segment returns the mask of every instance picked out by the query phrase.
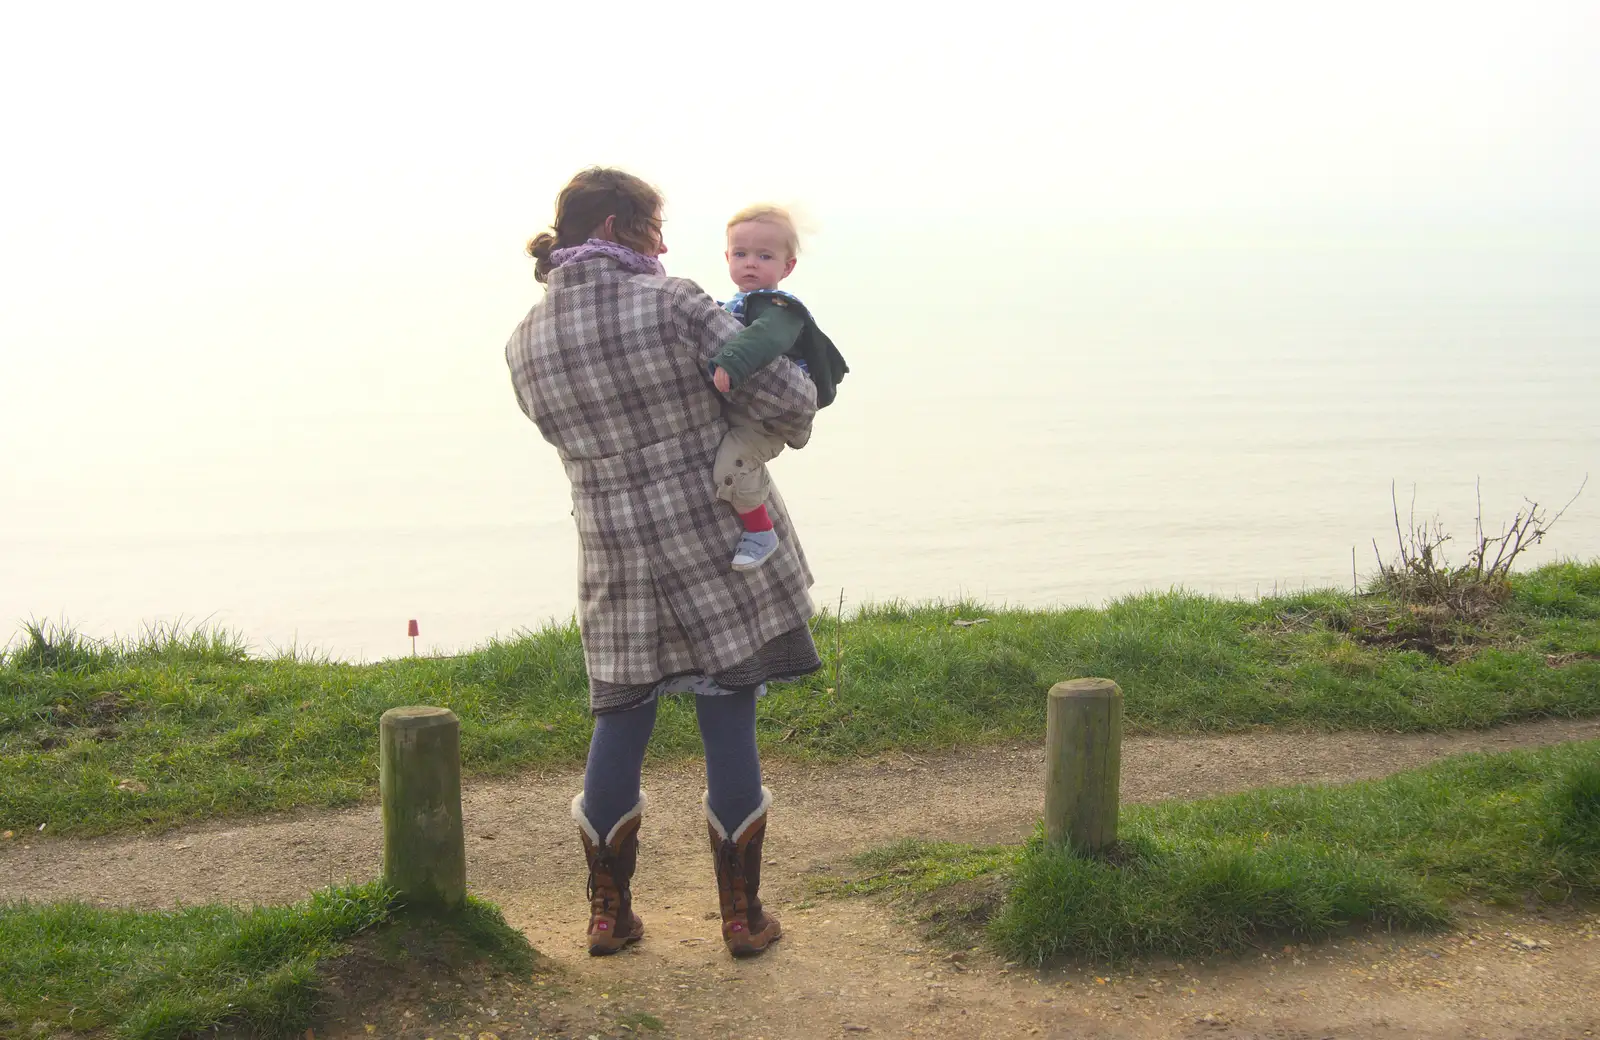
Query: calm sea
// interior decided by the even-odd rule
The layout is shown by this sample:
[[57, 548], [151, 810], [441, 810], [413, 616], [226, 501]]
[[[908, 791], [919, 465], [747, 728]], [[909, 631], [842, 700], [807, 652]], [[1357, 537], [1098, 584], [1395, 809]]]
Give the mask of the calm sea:
[[[1592, 237], [1557, 227], [1432, 235], [1326, 231], [1256, 236], [1101, 238], [1048, 249], [1024, 236], [991, 238], [975, 253], [952, 252], [948, 236], [831, 238], [796, 282], [853, 367], [809, 447], [772, 463], [817, 576], [818, 604], [962, 597], [1027, 607], [1091, 604], [1128, 593], [1179, 586], [1230, 597], [1351, 582], [1352, 556], [1362, 577], [1394, 546], [1389, 487], [1422, 517], [1440, 515], [1464, 555], [1479, 491], [1493, 528], [1529, 498], [1559, 508], [1590, 473], [1594, 481], [1529, 561], [1600, 556], [1600, 251]], [[145, 623], [181, 619], [229, 626], [262, 650], [295, 646], [354, 660], [407, 654], [406, 621], [419, 619], [424, 650], [452, 651], [572, 613], [576, 549], [560, 467], [515, 406], [500, 360], [503, 341], [532, 296], [498, 301], [436, 379], [471, 385], [439, 409], [416, 404], [434, 383], [423, 351], [413, 388], [353, 413], [305, 416], [226, 454], [169, 452], [122, 486], [75, 482], [69, 460], [47, 482], [25, 471], [8, 496], [20, 516], [35, 496], [83, 522], [15, 523], [0, 541], [0, 628], [28, 617], [67, 618], [94, 635], [133, 634]], [[245, 412], [211, 421], [263, 425]], [[243, 507], [263, 488], [260, 510]]]

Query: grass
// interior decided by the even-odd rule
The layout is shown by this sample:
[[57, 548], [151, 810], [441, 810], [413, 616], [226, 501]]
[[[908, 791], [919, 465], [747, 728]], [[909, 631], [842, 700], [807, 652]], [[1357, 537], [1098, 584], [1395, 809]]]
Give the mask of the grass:
[[[764, 751], [799, 758], [825, 758], [1036, 738], [1043, 732], [1046, 689], [1058, 680], [1089, 675], [1114, 677], [1126, 693], [1126, 725], [1132, 731], [1223, 732], [1263, 727], [1413, 731], [1485, 726], [1519, 719], [1600, 714], [1600, 562], [1555, 564], [1514, 578], [1512, 595], [1489, 616], [1468, 622], [1376, 597], [1326, 591], [1243, 603], [1175, 592], [1122, 599], [1103, 609], [989, 610], [972, 604], [872, 606], [843, 621], [835, 659], [835, 617], [816, 619], [824, 670], [763, 700], [758, 727]], [[299, 807], [348, 805], [376, 793], [377, 719], [390, 706], [423, 703], [451, 707], [462, 719], [463, 769], [476, 776], [582, 763], [591, 729], [579, 632], [570, 624], [550, 627], [448, 659], [400, 659], [361, 665], [284, 657], [257, 659], [226, 634], [164, 629], [117, 647], [92, 643], [66, 629], [34, 625], [0, 663], [0, 830], [86, 834]], [[665, 758], [699, 754], [692, 709], [675, 697], [662, 709], [652, 753]], [[958, 628], [952, 621], [979, 617], [988, 623]]]
[[296, 905], [243, 910], [225, 906], [203, 906], [158, 912], [98, 908], [81, 903], [0, 905], [0, 1036], [33, 1036], [65, 1030], [151, 1040], [188, 1036], [216, 1027], [262, 1035], [286, 1035], [305, 1028], [319, 1002], [319, 977], [328, 964], [350, 951], [350, 939], [375, 928], [392, 945], [396, 933], [446, 931], [472, 958], [486, 958], [509, 967], [525, 967], [534, 956], [522, 935], [507, 926], [494, 907], [475, 901], [448, 926], [399, 914], [392, 895], [376, 884], [327, 889]]
[[1600, 895], [1600, 740], [1495, 755], [1465, 755], [1384, 779], [1335, 787], [1274, 788], [1203, 801], [1126, 807], [1117, 852], [1106, 859], [1089, 859], [1036, 837], [1022, 847], [975, 847], [906, 841], [858, 860], [863, 875], [824, 886], [846, 893], [909, 892], [935, 932], [952, 930], [965, 940], [980, 927], [1003, 955], [1035, 964], [1066, 955], [1102, 961], [1151, 954], [1183, 955], [1234, 949], [1277, 936], [1320, 937], [1352, 925], [1433, 929], [1451, 921], [1450, 901], [1464, 897], [1503, 902], [1531, 895], [1554, 899]]
[[642, 1012], [623, 1015], [616, 1023], [620, 1026], [637, 1032], [645, 1030], [656, 1032], [662, 1031], [665, 1027], [661, 1019], [651, 1014]]

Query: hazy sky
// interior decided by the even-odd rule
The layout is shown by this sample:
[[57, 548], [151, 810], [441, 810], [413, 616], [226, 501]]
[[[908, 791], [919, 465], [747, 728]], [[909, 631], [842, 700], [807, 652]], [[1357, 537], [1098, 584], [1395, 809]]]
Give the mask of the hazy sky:
[[497, 352], [535, 293], [521, 243], [548, 222], [554, 193], [578, 166], [619, 163], [659, 184], [668, 195], [668, 268], [724, 292], [719, 240], [726, 213], [753, 199], [795, 202], [818, 232], [808, 260], [858, 287], [968, 269], [1009, 242], [1045, 254], [1066, 226], [1170, 231], [1208, 222], [1393, 220], [1409, 215], [1466, 225], [1593, 216], [1600, 201], [1600, 4], [1419, 2], [1319, 3], [982, 4], [945, 16], [929, 6], [514, 3], [437, 5], [9, 4], [0, 22], [5, 158], [0, 168], [0, 532], [224, 530], [442, 523], [526, 510], [528, 491], [492, 496], [475, 444], [527, 451], [529, 486], [556, 489], [560, 474], [514, 407]]

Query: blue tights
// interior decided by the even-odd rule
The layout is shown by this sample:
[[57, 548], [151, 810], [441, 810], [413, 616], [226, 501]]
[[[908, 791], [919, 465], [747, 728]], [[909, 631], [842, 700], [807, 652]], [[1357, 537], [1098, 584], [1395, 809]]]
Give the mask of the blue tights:
[[[755, 735], [756, 688], [720, 695], [695, 697], [696, 717], [706, 757], [706, 779], [711, 810], [730, 831], [760, 806], [762, 797], [760, 764]], [[657, 717], [658, 699], [635, 708], [596, 716], [584, 781], [584, 807], [587, 818], [602, 840], [620, 819], [638, 803], [644, 754]]]

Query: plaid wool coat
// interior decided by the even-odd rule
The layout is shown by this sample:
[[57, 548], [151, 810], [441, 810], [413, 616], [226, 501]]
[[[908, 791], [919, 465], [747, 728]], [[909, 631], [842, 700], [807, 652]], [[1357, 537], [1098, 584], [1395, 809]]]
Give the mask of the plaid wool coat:
[[675, 676], [731, 677], [745, 685], [802, 674], [819, 667], [809, 633], [811, 572], [776, 488], [768, 505], [781, 545], [764, 567], [744, 574], [730, 570], [730, 557], [743, 529], [736, 513], [715, 497], [711, 466], [727, 425], [724, 408], [741, 410], [798, 449], [807, 442], [816, 408], [814, 386], [795, 364], [781, 357], [723, 400], [709, 382], [708, 361], [742, 325], [696, 285], [686, 279], [629, 273], [608, 257], [559, 266], [550, 273], [545, 296], [518, 326], [507, 345], [507, 360], [520, 407], [556, 448], [570, 481], [580, 547], [579, 614], [594, 712], [625, 709], [648, 698], [656, 684]]

